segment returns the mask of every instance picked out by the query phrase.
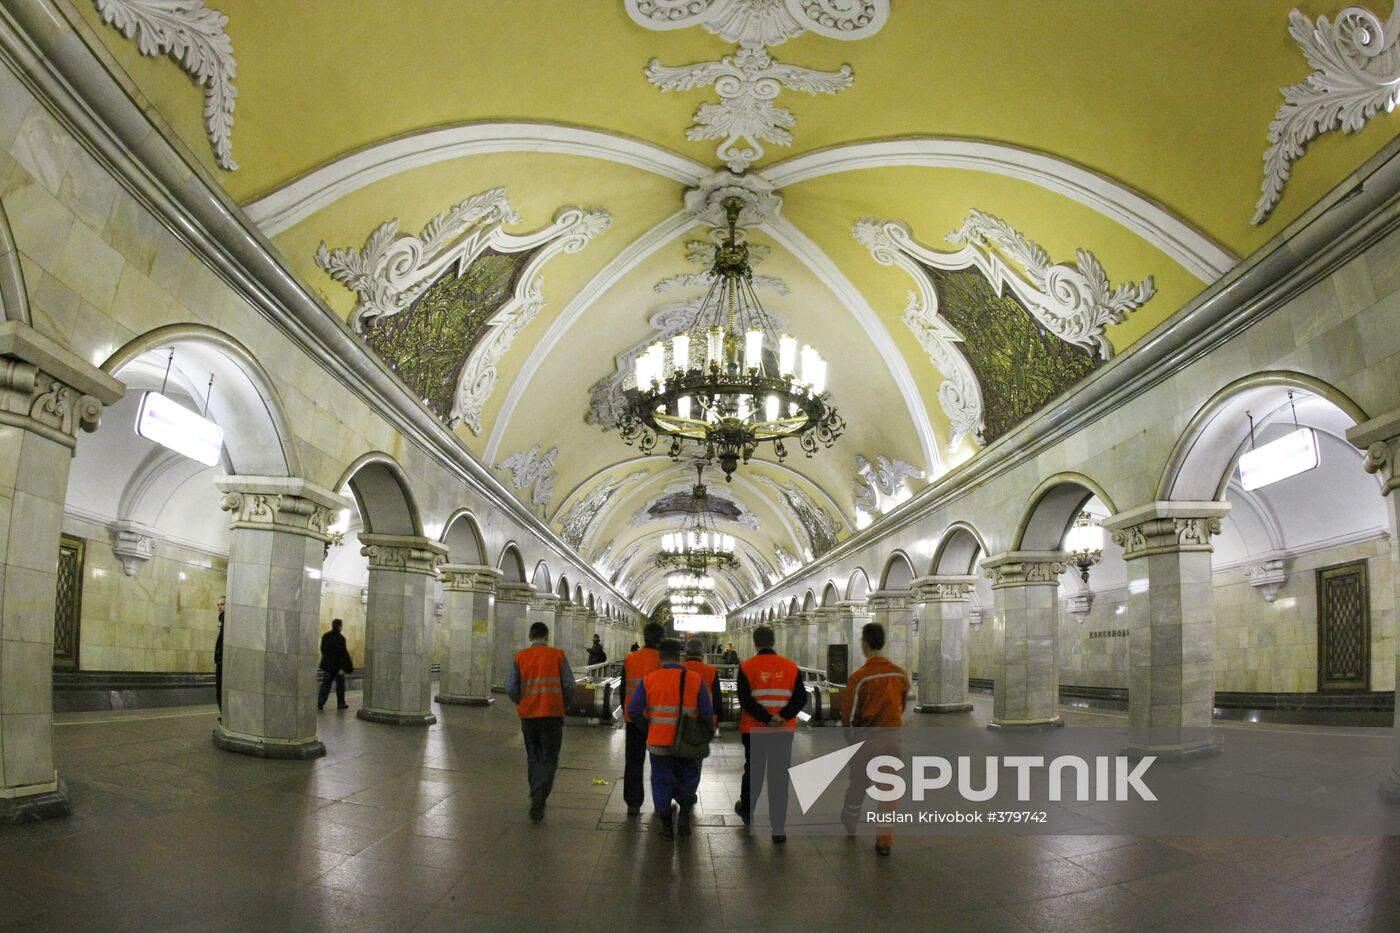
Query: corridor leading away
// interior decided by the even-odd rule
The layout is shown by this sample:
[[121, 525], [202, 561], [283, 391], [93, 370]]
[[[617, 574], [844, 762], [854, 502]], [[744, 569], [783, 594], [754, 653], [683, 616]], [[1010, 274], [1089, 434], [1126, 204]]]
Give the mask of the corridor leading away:
[[[731, 811], [743, 761], [735, 734], [727, 731], [704, 768], [698, 832], [689, 840], [664, 843], [647, 819], [629, 823], [620, 796], [622, 732], [585, 726], [567, 728], [559, 778], [543, 824], [528, 822], [519, 723], [508, 703], [486, 708], [441, 707], [439, 724], [425, 730], [397, 729], [354, 719], [359, 696], [351, 694], [352, 710], [319, 718], [328, 756], [314, 761], [271, 761], [223, 753], [209, 744], [213, 707], [63, 716], [55, 729], [59, 763], [75, 804], [72, 818], [0, 828], [0, 930], [297, 930], [626, 929], [645, 923], [682, 922], [699, 929], [848, 929], [871, 924], [966, 930], [1260, 929], [1335, 930], [1393, 929], [1400, 920], [1400, 840], [1392, 838], [1134, 838], [1094, 836], [899, 838], [893, 858], [877, 859], [867, 840], [793, 836], [785, 849], [748, 833]], [[977, 696], [971, 715], [910, 718], [910, 726], [978, 726], [990, 715], [990, 699]], [[1356, 730], [1358, 746], [1386, 754], [1389, 730]], [[1065, 709], [1068, 725], [1102, 724], [1111, 715]], [[1306, 728], [1241, 726], [1224, 730], [1273, 728], [1306, 740]]]

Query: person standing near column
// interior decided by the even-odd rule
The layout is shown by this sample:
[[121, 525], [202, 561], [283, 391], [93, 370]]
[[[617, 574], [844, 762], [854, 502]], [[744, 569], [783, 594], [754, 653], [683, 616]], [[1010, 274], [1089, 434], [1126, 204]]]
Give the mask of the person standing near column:
[[221, 715], [222, 711], [222, 687], [224, 625], [226, 597], [221, 595], [217, 603], [219, 627], [214, 646], [213, 655], [215, 673], [216, 703]]
[[[773, 843], [786, 843], [785, 826], [792, 739], [796, 726], [795, 716], [806, 706], [807, 695], [796, 663], [776, 653], [774, 632], [769, 626], [758, 626], [751, 637], [758, 653], [740, 665], [737, 676], [737, 691], [741, 710], [740, 729], [745, 755], [745, 764], [739, 799], [734, 809], [747, 825], [751, 818], [751, 804], [761, 793], [766, 777], [769, 788], [769, 813]], [[753, 749], [752, 735], [756, 730], [763, 735], [757, 752]]]
[[527, 773], [531, 802], [529, 816], [534, 823], [543, 820], [546, 801], [552, 789], [562, 744], [563, 716], [575, 693], [575, 681], [564, 651], [548, 645], [549, 629], [544, 622], [534, 622], [528, 632], [530, 646], [517, 653], [506, 683], [507, 696], [517, 705], [527, 757]]
[[346, 640], [342, 633], [343, 620], [337, 618], [332, 620], [331, 630], [323, 634], [320, 644], [321, 655], [319, 668], [323, 675], [318, 694], [318, 710], [323, 709], [329, 696], [332, 681], [334, 681], [337, 697], [337, 709], [349, 709], [345, 699], [345, 675], [353, 672], [353, 665]]
[[645, 677], [662, 666], [657, 646], [664, 635], [664, 627], [652, 621], [643, 628], [644, 647], [632, 651], [624, 660], [624, 691], [623, 708], [625, 724], [625, 750], [624, 799], [629, 817], [638, 815], [645, 796], [643, 777], [646, 756], [647, 730], [645, 724], [633, 721], [630, 711], [633, 695]]
[[710, 694], [714, 715], [712, 721], [712, 732], [717, 730], [720, 707], [720, 698], [718, 669], [703, 661], [704, 643], [700, 638], [690, 638], [685, 645], [686, 657], [682, 665], [702, 680]]
[[[848, 727], [896, 730], [902, 727], [907, 700], [912, 688], [908, 674], [884, 655], [886, 635], [883, 625], [873, 622], [862, 626], [860, 646], [866, 661], [850, 678], [842, 698], [842, 723]], [[866, 791], [871, 783], [867, 774], [867, 765], [872, 758], [884, 755], [899, 757], [901, 750], [898, 731], [875, 733], [867, 739], [849, 765], [850, 777], [841, 818], [849, 836], [854, 835], [863, 809]], [[876, 835], [876, 853], [888, 857], [893, 841], [893, 832]]]
[[[659, 641], [658, 652], [662, 667], [646, 676], [633, 695], [628, 708], [631, 721], [645, 726], [647, 749], [650, 755], [652, 794], [663, 838], [670, 841], [678, 831], [683, 838], [691, 835], [692, 811], [697, 800], [702, 760], [671, 754], [684, 718], [697, 718], [704, 722], [713, 722], [713, 711], [706, 682], [681, 664], [681, 643], [676, 639], [668, 638]], [[677, 804], [679, 808], [678, 820], [673, 814]]]

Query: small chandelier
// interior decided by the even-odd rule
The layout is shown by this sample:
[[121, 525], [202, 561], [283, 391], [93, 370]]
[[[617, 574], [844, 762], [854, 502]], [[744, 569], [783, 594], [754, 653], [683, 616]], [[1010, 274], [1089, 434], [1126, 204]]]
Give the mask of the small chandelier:
[[682, 531], [666, 533], [662, 537], [662, 551], [655, 558], [656, 566], [663, 568], [673, 568], [687, 572], [692, 576], [701, 576], [711, 568], [724, 569], [736, 569], [739, 565], [734, 553], [735, 538], [731, 535], [722, 534], [712, 528], [709, 519], [706, 488], [702, 481], [705, 463], [696, 463], [697, 481], [692, 492], [692, 511]]
[[809, 457], [822, 445], [829, 448], [846, 426], [826, 395], [826, 361], [808, 344], [800, 348], [792, 335], [776, 335], [752, 285], [748, 244], [737, 239], [737, 220], [744, 207], [743, 199], [731, 196], [722, 201], [728, 224], [726, 239], [716, 247], [709, 289], [696, 315], [692, 333], [672, 336], [669, 356], [665, 343], [655, 342], [635, 359], [635, 387], [626, 390], [627, 406], [619, 420], [619, 433], [629, 445], [636, 443], [644, 454], [652, 452], [661, 436], [671, 438], [668, 455], [678, 460], [686, 441], [693, 442], [706, 462], [718, 460], [728, 482], [741, 460], [747, 463], [760, 444], [771, 442], [778, 461], [786, 457], [785, 441], [794, 438]]
[[1064, 543], [1065, 549], [1070, 553], [1074, 563], [1079, 568], [1082, 581], [1087, 585], [1089, 577], [1090, 567], [1101, 562], [1104, 544], [1104, 530], [1087, 511], [1081, 511], [1066, 535]]
[[696, 594], [711, 591], [715, 588], [715, 582], [712, 578], [695, 574], [681, 573], [674, 573], [667, 576], [667, 586], [673, 592]]

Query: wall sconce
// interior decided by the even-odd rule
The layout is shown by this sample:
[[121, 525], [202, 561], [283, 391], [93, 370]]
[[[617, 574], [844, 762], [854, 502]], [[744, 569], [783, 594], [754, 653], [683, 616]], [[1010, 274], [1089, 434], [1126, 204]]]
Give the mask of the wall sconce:
[[1066, 535], [1064, 544], [1065, 550], [1070, 553], [1074, 563], [1079, 568], [1082, 581], [1088, 585], [1090, 567], [1101, 561], [1104, 543], [1104, 530], [1088, 512], [1081, 511]]

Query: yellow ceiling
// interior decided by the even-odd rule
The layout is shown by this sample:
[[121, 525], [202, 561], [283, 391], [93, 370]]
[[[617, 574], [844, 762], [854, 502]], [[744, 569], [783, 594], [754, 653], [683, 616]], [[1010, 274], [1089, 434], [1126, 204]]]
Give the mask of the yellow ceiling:
[[[1400, 126], [1393, 115], [1379, 115], [1357, 134], [1324, 133], [1296, 163], [1279, 207], [1263, 225], [1251, 227], [1268, 127], [1284, 88], [1311, 70], [1286, 30], [1289, 10], [1336, 16], [1343, 0], [892, 0], [889, 22], [869, 39], [841, 43], [809, 33], [768, 49], [781, 62], [827, 70], [850, 64], [855, 84], [832, 96], [782, 91], [776, 102], [796, 115], [792, 146], [769, 145], [760, 172], [800, 155], [856, 142], [935, 137], [991, 141], [1067, 160], [1152, 201], [1226, 251], [1245, 257], [1388, 142]], [[202, 92], [172, 60], [143, 57], [84, 0], [70, 0], [95, 39], [215, 181], [244, 206], [367, 147], [432, 128], [494, 122], [557, 124], [644, 142], [717, 170], [716, 143], [685, 138], [697, 106], [716, 99], [714, 87], [662, 94], [642, 74], [649, 59], [683, 65], [730, 55], [735, 48], [700, 28], [652, 32], [629, 19], [620, 0], [296, 0], [205, 0], [226, 15], [237, 64], [233, 173], [215, 167], [201, 116]], [[1081, 248], [1095, 253], [1114, 285], [1153, 277], [1157, 295], [1107, 334], [1120, 354], [1200, 291], [1202, 280], [1133, 231], [1070, 197], [990, 171], [890, 166], [829, 174], [785, 186], [781, 217], [824, 254], [816, 260], [874, 313], [867, 323], [798, 256], [760, 229], [753, 240], [774, 247], [758, 273], [783, 277], [793, 293], [762, 298], [832, 360], [830, 387], [851, 428], [831, 452], [787, 460], [797, 476], [838, 503], [849, 533], [854, 454], [895, 456], [928, 467], [915, 421], [927, 420], [942, 469], [974, 453], [971, 441], [949, 450], [949, 425], [936, 399], [941, 375], [900, 320], [912, 282], [902, 270], [878, 265], [850, 231], [857, 218], [902, 219], [927, 248], [953, 250], [943, 238], [975, 208], [1000, 217], [1065, 263]], [[622, 272], [527, 373], [527, 363], [571, 300], [643, 234], [681, 209], [684, 184], [641, 168], [579, 155], [508, 152], [465, 156], [400, 172], [344, 193], [272, 237], [288, 268], [344, 318], [355, 298], [311, 261], [317, 245], [360, 247], [376, 225], [396, 217], [407, 234], [467, 195], [503, 185], [522, 220], [511, 232], [538, 230], [565, 204], [608, 209], [613, 227], [576, 253], [554, 256], [543, 268], [545, 307], [501, 359], [499, 385], [483, 409], [483, 434], [457, 431], [472, 452], [495, 461], [534, 444], [560, 448], [554, 510], [628, 467], [636, 452], [582, 420], [591, 384], [611, 371], [613, 358], [647, 336], [650, 312], [685, 292], [654, 293], [657, 279], [690, 271], [682, 244], [700, 231], [681, 232]], [[620, 551], [659, 527], [627, 528], [628, 517], [675, 478], [660, 464], [655, 476], [599, 519], [598, 531]], [[734, 491], [761, 520], [759, 533], [745, 532], [766, 555], [792, 537], [770, 493]]]

